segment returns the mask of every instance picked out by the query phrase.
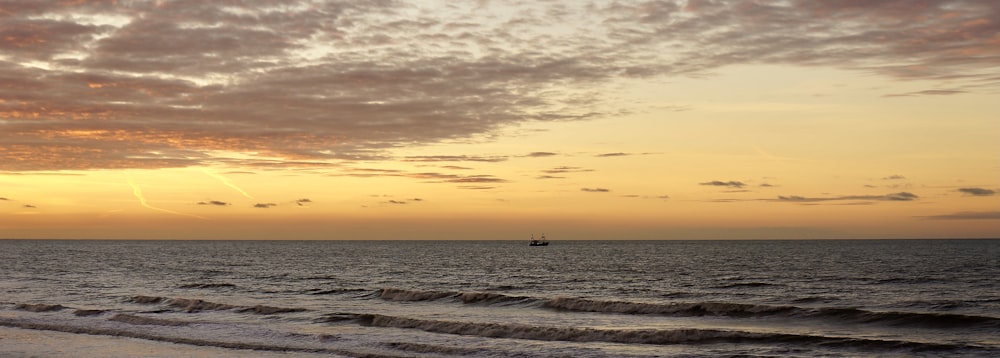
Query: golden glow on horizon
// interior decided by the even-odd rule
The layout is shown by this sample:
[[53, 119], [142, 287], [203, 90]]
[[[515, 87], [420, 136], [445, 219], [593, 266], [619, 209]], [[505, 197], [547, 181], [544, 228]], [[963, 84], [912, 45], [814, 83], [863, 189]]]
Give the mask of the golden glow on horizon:
[[[230, 19], [213, 19], [212, 27], [193, 26], [209, 21], [193, 15], [191, 25], [151, 32], [98, 29], [80, 45], [65, 43], [64, 34], [37, 33], [52, 46], [20, 38], [3, 41], [0, 92], [0, 238], [395, 239], [523, 239], [528, 233], [546, 231], [555, 239], [654, 239], [1000, 237], [1000, 133], [996, 36], [981, 37], [992, 20], [989, 3], [973, 0], [964, 7], [932, 6], [924, 10], [812, 2], [753, 3], [758, 16], [787, 23], [789, 29], [773, 33], [733, 7], [663, 3], [663, 13], [624, 3], [550, 9], [544, 3], [453, 5], [437, 13], [432, 3], [395, 10], [375, 6], [351, 15], [351, 25], [331, 34], [327, 26], [305, 30], [312, 22], [289, 24], [267, 15], [266, 32]], [[104, 25], [119, 29], [153, 10], [187, 17], [195, 13], [167, 1], [152, 9], [141, 3], [111, 8]], [[229, 36], [261, 36], [259, 49], [195, 41], [206, 30]], [[61, 19], [100, 11], [82, 5], [46, 9]], [[862, 37], [868, 33], [896, 33], [902, 45]], [[308, 18], [313, 2], [281, 10]], [[176, 52], [149, 46], [150, 39], [172, 42]], [[726, 27], [707, 24], [698, 17], [733, 19]], [[865, 20], [832, 23], [818, 14]], [[416, 14], [432, 26], [408, 27]], [[564, 14], [556, 22], [532, 16]], [[448, 29], [475, 27], [460, 37]], [[301, 38], [327, 39], [330, 43], [304, 42]], [[892, 26], [911, 24], [905, 32]]]

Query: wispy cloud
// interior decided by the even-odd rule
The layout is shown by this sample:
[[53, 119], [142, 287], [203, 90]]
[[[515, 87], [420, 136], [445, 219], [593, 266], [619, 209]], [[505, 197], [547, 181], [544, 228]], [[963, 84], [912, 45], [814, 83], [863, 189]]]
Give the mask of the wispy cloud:
[[233, 183], [227, 178], [219, 174], [214, 173], [209, 171], [206, 169], [202, 171], [207, 175], [219, 180], [221, 182], [226, 186], [235, 190], [245, 197], [250, 199], [254, 198], [244, 190]]
[[966, 93], [969, 91], [961, 90], [944, 90], [939, 89], [935, 90], [926, 90], [911, 92], [892, 94], [887, 94], [883, 97], [901, 97], [924, 96], [931, 96], [952, 95]]
[[597, 187], [599, 188], [582, 188], [581, 191], [587, 192], [600, 193], [604, 193], [609, 192], [612, 190], [605, 188], [601, 188]]
[[500, 162], [505, 161], [509, 158], [502, 156], [478, 156], [456, 155], [442, 155], [438, 156], [414, 156], [406, 157], [402, 160], [412, 162], [489, 162]]
[[908, 192], [900, 192], [881, 195], [851, 195], [831, 197], [816, 197], [790, 196], [780, 196], [774, 201], [809, 203], [833, 201], [911, 201], [916, 200], [920, 197], [915, 194]]
[[270, 208], [277, 206], [277, 204], [275, 203], [258, 203], [253, 206], [255, 208], [267, 209]]
[[166, 213], [174, 215], [192, 217], [205, 220], [208, 220], [208, 218], [192, 214], [183, 213], [167, 209], [161, 208], [151, 205], [143, 194], [141, 188], [133, 181], [129, 178], [128, 183], [132, 189], [133, 194], [138, 200], [141, 206], [149, 209]]
[[[994, 91], [1000, 85], [996, 23], [1000, 10], [993, 0], [889, 1], [839, 1], [713, 2], [709, 1], [611, 2], [458, 2], [436, 9], [405, 1], [350, 2], [290, 0], [278, 7], [249, 2], [188, 2], [36, 1], [6, 2], [0, 17], [0, 99], [0, 119], [0, 171], [46, 171], [96, 169], [184, 167], [234, 161], [257, 166], [330, 166], [332, 161], [385, 160], [387, 149], [488, 135], [500, 128], [530, 122], [585, 120], [629, 111], [600, 90], [606, 85], [621, 80], [706, 74], [727, 66], [747, 64], [821, 66], [875, 74], [888, 78], [926, 80], [933, 89], [892, 95], [950, 95]], [[499, 161], [505, 158], [432, 156], [404, 158], [413, 161]], [[272, 159], [247, 161], [246, 155]]]
[[932, 220], [1000, 220], [1000, 211], [982, 212], [974, 212], [966, 211], [957, 213], [928, 216], [922, 216], [921, 218]]

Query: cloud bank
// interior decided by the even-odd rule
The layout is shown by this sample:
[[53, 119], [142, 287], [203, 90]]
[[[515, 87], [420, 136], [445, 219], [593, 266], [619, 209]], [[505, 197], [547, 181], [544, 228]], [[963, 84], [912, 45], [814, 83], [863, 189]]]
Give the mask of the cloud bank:
[[[386, 159], [389, 150], [405, 146], [466, 138], [524, 122], [582, 120], [624, 112], [602, 97], [599, 87], [619, 79], [700, 75], [728, 65], [759, 64], [836, 67], [900, 79], [930, 80], [943, 86], [901, 95], [950, 95], [994, 89], [1000, 84], [1000, 39], [1000, 5], [993, 0], [841, 1], [651, 1], [638, 3], [510, 2], [285, 1], [278, 5], [254, 2], [218, 2], [185, 0], [146, 2], [36, 0], [3, 2], [0, 12], [0, 171], [31, 171], [180, 167], [245, 160], [248, 153], [289, 165], [322, 165], [331, 161]], [[491, 161], [499, 158], [410, 157], [411, 161]], [[269, 165], [268, 160], [241, 163]]]

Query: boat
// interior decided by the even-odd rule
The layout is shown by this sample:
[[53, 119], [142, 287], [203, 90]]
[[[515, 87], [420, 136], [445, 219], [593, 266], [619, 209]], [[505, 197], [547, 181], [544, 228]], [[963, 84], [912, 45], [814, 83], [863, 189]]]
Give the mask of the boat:
[[529, 246], [547, 246], [550, 244], [549, 243], [545, 237], [544, 232], [539, 239], [535, 239], [533, 233], [529, 242]]

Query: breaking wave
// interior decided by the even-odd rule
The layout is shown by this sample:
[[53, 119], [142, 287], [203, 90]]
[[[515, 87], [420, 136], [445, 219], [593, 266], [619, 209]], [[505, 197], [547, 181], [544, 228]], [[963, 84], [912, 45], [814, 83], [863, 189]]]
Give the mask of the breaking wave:
[[199, 283], [197, 284], [187, 284], [179, 286], [179, 288], [186, 289], [202, 289], [223, 288], [233, 288], [237, 286], [229, 283]]
[[172, 298], [145, 296], [136, 296], [129, 300], [131, 303], [148, 304], [159, 304], [164, 303], [168, 306], [176, 308], [189, 313], [204, 311], [217, 311], [230, 310], [242, 313], [250, 313], [268, 315], [281, 313], [302, 312], [307, 310], [302, 308], [288, 308], [267, 306], [263, 305], [247, 306], [241, 306], [212, 302], [199, 299]]
[[47, 312], [58, 311], [68, 308], [58, 304], [18, 304], [14, 307], [17, 309], [32, 312]]
[[782, 333], [753, 332], [736, 330], [706, 329], [689, 328], [685, 329], [607, 329], [564, 327], [550, 327], [503, 323], [479, 323], [422, 319], [374, 314], [351, 314], [342, 313], [330, 315], [328, 322], [342, 322], [348, 319], [364, 326], [421, 330], [426, 332], [484, 337], [549, 341], [594, 342], [665, 345], [682, 344], [755, 343], [767, 344], [772, 343], [791, 343], [805, 345], [851, 347], [870, 349], [922, 351], [948, 351], [985, 349], [977, 346], [972, 346], [904, 341], [838, 337]]
[[886, 325], [934, 328], [965, 327], [974, 326], [990, 328], [1000, 328], [1000, 318], [945, 313], [901, 312], [878, 312], [854, 308], [826, 307], [817, 308], [796, 306], [717, 302], [684, 302], [654, 303], [590, 299], [569, 297], [544, 298], [510, 295], [488, 292], [427, 291], [393, 288], [384, 288], [377, 291], [376, 297], [391, 301], [429, 301], [450, 300], [467, 304], [507, 305], [516, 304], [529, 304], [544, 308], [566, 311], [640, 315], [693, 316], [713, 316], [743, 318], [766, 317], [806, 318], [847, 323], [880, 324]]

